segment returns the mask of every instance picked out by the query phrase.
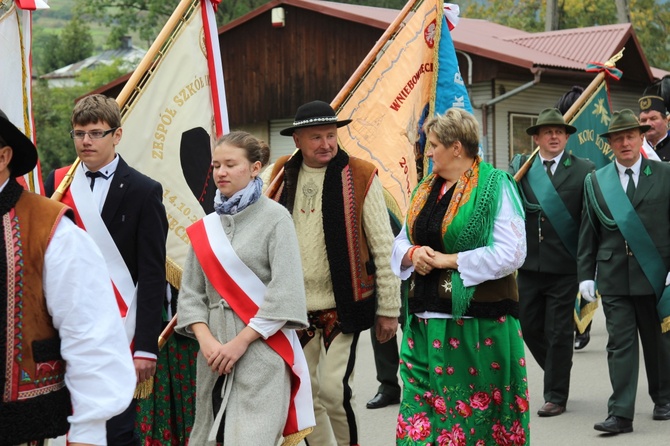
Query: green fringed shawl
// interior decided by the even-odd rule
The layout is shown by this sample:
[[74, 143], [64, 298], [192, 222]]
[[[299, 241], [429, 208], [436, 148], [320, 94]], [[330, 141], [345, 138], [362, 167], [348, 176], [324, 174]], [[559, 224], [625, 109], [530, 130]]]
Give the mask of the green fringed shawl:
[[[509, 175], [478, 158], [470, 169], [463, 173], [456, 184], [454, 193], [446, 213], [442, 229], [444, 253], [457, 253], [485, 246], [492, 246], [494, 221], [500, 207], [503, 181], [512, 181]], [[414, 189], [406, 223], [408, 240], [413, 243], [413, 228], [417, 217], [437, 180], [436, 174], [430, 174]], [[458, 319], [465, 314], [476, 290], [476, 286], [464, 287], [460, 273], [455, 269], [452, 274], [452, 315]], [[523, 216], [523, 211], [519, 208], [517, 212]], [[519, 207], [519, 202], [514, 205]]]

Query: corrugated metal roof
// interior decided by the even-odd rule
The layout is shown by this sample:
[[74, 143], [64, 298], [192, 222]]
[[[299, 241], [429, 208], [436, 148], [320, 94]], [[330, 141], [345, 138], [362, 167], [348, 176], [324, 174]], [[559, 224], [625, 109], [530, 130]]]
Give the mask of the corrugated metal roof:
[[128, 47], [109, 50], [107, 50], [82, 60], [66, 66], [41, 76], [39, 78], [48, 79], [73, 78], [82, 71], [92, 69], [102, 64], [106, 65], [110, 65], [117, 60], [121, 61], [121, 69], [133, 70], [143, 58], [147, 51], [138, 47], [130, 45]]
[[[589, 61], [605, 62], [632, 39], [646, 66], [640, 68], [647, 72], [649, 77], [660, 78], [670, 72], [648, 66], [630, 24], [616, 24], [546, 32], [530, 33], [494, 23], [486, 20], [465, 18], [461, 17], [459, 25], [451, 32], [456, 49], [522, 67], [550, 67], [583, 71]], [[268, 6], [272, 7], [284, 4], [309, 9], [382, 29], [386, 29], [398, 15], [399, 10], [315, 0], [273, 0]]]
[[[631, 24], [617, 24], [612, 25], [563, 30], [530, 34], [526, 36], [510, 38], [509, 41], [524, 48], [532, 49], [544, 54], [558, 57], [577, 64], [582, 67], [588, 63], [594, 61], [604, 62], [612, 56], [630, 36]], [[541, 57], [535, 62], [542, 63]]]

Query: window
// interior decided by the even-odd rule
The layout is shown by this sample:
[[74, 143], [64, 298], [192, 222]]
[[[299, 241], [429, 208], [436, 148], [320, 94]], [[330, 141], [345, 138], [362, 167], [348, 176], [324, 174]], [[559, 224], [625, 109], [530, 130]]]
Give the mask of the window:
[[532, 136], [526, 133], [526, 129], [536, 123], [539, 116], [535, 115], [516, 113], [509, 113], [509, 128], [510, 136], [509, 140], [510, 150], [510, 159], [519, 154], [530, 154], [535, 149]]

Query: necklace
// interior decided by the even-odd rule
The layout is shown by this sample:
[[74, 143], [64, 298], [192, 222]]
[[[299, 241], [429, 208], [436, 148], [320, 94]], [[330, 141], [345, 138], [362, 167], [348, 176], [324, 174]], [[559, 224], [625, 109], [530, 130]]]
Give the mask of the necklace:
[[315, 198], [319, 191], [319, 187], [313, 179], [309, 178], [307, 182], [303, 184], [302, 188], [302, 192], [306, 199], [305, 204], [308, 209], [301, 208], [300, 211], [305, 214], [314, 213], [315, 209], [314, 202]]

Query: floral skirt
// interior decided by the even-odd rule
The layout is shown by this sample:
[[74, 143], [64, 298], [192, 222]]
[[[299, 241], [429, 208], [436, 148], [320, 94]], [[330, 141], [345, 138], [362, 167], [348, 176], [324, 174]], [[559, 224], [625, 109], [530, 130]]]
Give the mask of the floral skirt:
[[470, 319], [424, 319], [411, 315], [405, 327], [400, 356], [400, 373], [403, 383], [403, 393], [396, 430], [396, 445], [429, 445], [433, 446], [460, 445], [484, 446], [493, 445], [530, 445], [529, 419], [530, 421], [526, 363], [520, 325], [516, 318], [508, 316], [497, 319], [474, 318]]
[[157, 362], [157, 370], [154, 379], [154, 389], [152, 395], [147, 399], [138, 399], [138, 415], [136, 419], [136, 431], [143, 446], [182, 446], [186, 444], [194, 423], [196, 378], [196, 360], [199, 346], [196, 340], [176, 334], [170, 337], [160, 353]]

